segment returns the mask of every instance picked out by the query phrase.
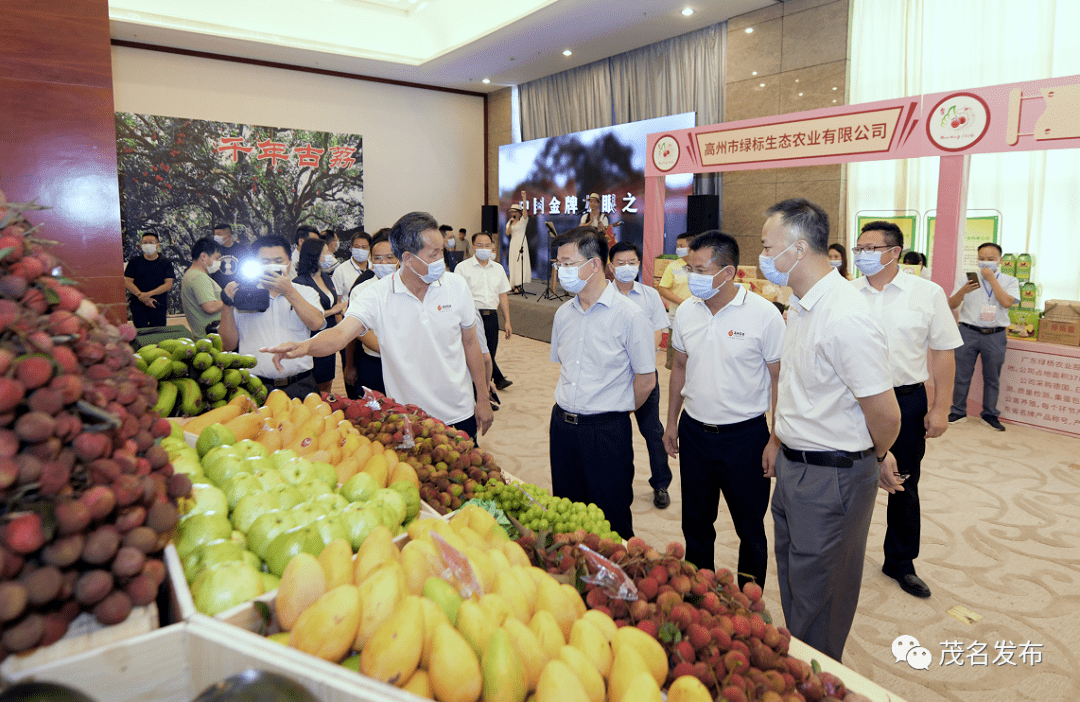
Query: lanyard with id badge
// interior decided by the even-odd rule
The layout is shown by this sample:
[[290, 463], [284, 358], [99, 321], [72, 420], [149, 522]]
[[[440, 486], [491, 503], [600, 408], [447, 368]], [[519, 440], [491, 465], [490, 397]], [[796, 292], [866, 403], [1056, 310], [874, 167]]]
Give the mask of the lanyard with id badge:
[[992, 322], [996, 321], [997, 315], [997, 306], [990, 301], [994, 299], [994, 293], [991, 286], [986, 303], [982, 306], [979, 321], [988, 322]]

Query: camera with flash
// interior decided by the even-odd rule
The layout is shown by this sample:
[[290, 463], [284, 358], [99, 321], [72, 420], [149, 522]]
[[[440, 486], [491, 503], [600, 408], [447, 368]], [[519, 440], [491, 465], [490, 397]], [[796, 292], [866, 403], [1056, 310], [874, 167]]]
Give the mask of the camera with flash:
[[236, 277], [239, 287], [233, 299], [233, 305], [237, 310], [247, 312], [262, 312], [269, 308], [269, 291], [259, 286], [260, 281], [265, 272], [272, 270], [279, 270], [281, 266], [265, 266], [256, 258], [245, 258], [240, 261]]

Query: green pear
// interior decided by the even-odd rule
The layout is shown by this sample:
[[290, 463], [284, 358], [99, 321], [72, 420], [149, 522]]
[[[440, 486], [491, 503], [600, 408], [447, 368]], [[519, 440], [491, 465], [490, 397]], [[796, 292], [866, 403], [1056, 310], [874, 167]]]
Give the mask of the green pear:
[[252, 524], [247, 533], [248, 548], [261, 558], [266, 559], [267, 549], [271, 542], [279, 535], [300, 526], [294, 514], [288, 510], [277, 510], [260, 515]]
[[242, 561], [223, 563], [202, 571], [191, 587], [192, 595], [196, 609], [206, 615], [213, 616], [234, 606], [253, 599], [264, 592], [263, 580], [260, 572], [249, 564]]
[[268, 457], [262, 456], [251, 456], [244, 459], [244, 465], [252, 467], [250, 472], [255, 473], [265, 470], [276, 470], [276, 469], [273, 463]]
[[265, 446], [256, 441], [249, 439], [238, 441], [234, 446], [243, 457], [251, 457], [255, 456], [264, 458], [268, 457], [269, 453]]
[[321, 552], [324, 545], [316, 530], [311, 527], [301, 527], [279, 535], [271, 542], [267, 548], [266, 562], [270, 572], [280, 577], [291, 559], [300, 552], [305, 552], [317, 557]]
[[287, 482], [296, 485], [307, 483], [318, 479], [315, 469], [312, 463], [306, 459], [302, 458], [298, 458], [276, 466]]
[[418, 488], [410, 482], [402, 480], [394, 483], [388, 488], [400, 494], [404, 500], [407, 508], [405, 521], [409, 521], [416, 518], [419, 513], [421, 505], [421, 500]]
[[279, 577], [267, 572], [260, 572], [263, 582], [264, 592], [270, 592], [279, 588], [281, 578]]
[[178, 507], [182, 514], [182, 519], [186, 519], [198, 514], [220, 514], [227, 518], [229, 513], [229, 504], [225, 494], [216, 486], [206, 483], [193, 482], [191, 490], [187, 496], [178, 500]]
[[399, 491], [388, 489], [380, 489], [371, 500], [372, 503], [378, 505], [384, 505], [391, 511], [393, 525], [387, 523], [388, 527], [398, 526], [407, 519], [408, 509], [405, 499]]
[[279, 468], [286, 463], [299, 457], [297, 453], [290, 449], [279, 449], [269, 456], [270, 458], [276, 468]]
[[276, 468], [269, 468], [262, 470], [255, 471], [255, 475], [262, 484], [264, 489], [269, 489], [286, 483], [284, 479]]
[[232, 531], [232, 526], [223, 514], [196, 514], [178, 525], [174, 538], [178, 554], [182, 559], [187, 556], [200, 546], [220, 541], [229, 541]]
[[170, 457], [174, 473], [182, 473], [187, 475], [193, 479], [197, 476], [201, 478], [204, 474], [202, 466], [196, 452], [190, 449]]
[[336, 489], [338, 482], [337, 473], [333, 466], [324, 462], [317, 461], [311, 463], [315, 469], [317, 477], [326, 485], [331, 489]]
[[264, 514], [282, 509], [280, 493], [267, 490], [259, 492], [250, 493], [241, 498], [232, 511], [231, 517], [233, 527], [238, 530], [247, 534], [257, 518]]
[[218, 462], [226, 460], [231, 461], [239, 461], [243, 458], [234, 446], [218, 446], [207, 452], [202, 458], [203, 471], [209, 474], [212, 468], [215, 468]]
[[365, 509], [346, 509], [341, 510], [341, 521], [346, 530], [350, 544], [354, 551], [358, 550], [371, 531], [381, 524], [379, 515], [373, 511]]
[[256, 476], [250, 473], [239, 473], [218, 486], [226, 496], [230, 509], [235, 508], [237, 504], [247, 494], [264, 491], [263, 485]]
[[351, 502], [365, 502], [371, 499], [379, 489], [377, 482], [369, 473], [359, 472], [354, 475], [345, 482], [337, 492]]
[[200, 545], [182, 558], [182, 565], [185, 576], [189, 585], [195, 581], [198, 576], [205, 568], [215, 566], [221, 563], [243, 561], [244, 550], [230, 540], [220, 540]]
[[312, 525], [316, 530], [325, 545], [336, 539], [340, 539], [349, 540], [348, 532], [341, 517], [329, 514], [317, 520]]

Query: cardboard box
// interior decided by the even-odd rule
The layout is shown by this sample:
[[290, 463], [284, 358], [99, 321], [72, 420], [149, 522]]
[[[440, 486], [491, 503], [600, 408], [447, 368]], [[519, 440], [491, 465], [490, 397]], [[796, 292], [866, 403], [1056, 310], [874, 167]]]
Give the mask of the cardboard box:
[[1010, 325], [1006, 329], [1007, 338], [1021, 339], [1031, 341], [1038, 340], [1040, 325], [1040, 310], [1031, 310], [1014, 307], [1009, 310]]
[[662, 276], [669, 265], [678, 259], [677, 257], [671, 258], [657, 257], [654, 261], [653, 277], [658, 281]]
[[1080, 301], [1051, 300], [1046, 302], [1042, 319], [1040, 323], [1039, 341], [1072, 346], [1080, 346]]

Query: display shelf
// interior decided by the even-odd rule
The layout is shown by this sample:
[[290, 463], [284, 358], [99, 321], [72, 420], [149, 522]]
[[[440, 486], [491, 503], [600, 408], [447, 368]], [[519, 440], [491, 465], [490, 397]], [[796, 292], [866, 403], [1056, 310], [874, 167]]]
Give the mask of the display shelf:
[[302, 685], [323, 702], [407, 702], [416, 698], [398, 689], [208, 617], [196, 614], [189, 620], [134, 638], [130, 638], [90, 652], [23, 672], [13, 678], [56, 682], [75, 687], [100, 702], [187, 702], [209, 686], [235, 674], [254, 669], [280, 673]]
[[51, 645], [38, 648], [23, 654], [11, 655], [0, 664], [0, 679], [14, 680], [34, 674], [40, 668], [87, 652], [94, 653], [98, 649], [155, 631], [159, 625], [159, 614], [157, 605], [152, 603], [146, 606], [134, 607], [126, 620], [118, 624], [107, 626], [100, 624], [90, 612], [83, 612], [73, 621], [66, 635]]

